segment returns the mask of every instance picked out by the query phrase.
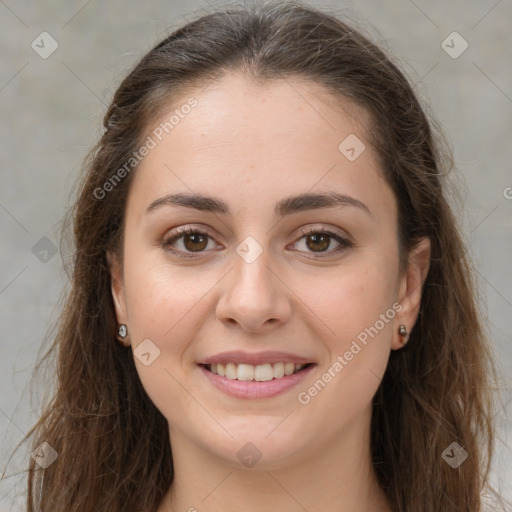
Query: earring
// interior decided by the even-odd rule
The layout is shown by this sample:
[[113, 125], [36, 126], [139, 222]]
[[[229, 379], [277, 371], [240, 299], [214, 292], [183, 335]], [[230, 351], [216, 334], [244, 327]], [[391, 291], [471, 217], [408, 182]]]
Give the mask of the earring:
[[118, 334], [117, 338], [124, 346], [128, 346], [130, 344], [126, 342], [126, 340], [128, 335], [127, 331], [127, 327], [126, 324], [121, 324], [118, 328]]
[[402, 342], [404, 346], [408, 341], [409, 335], [408, 336], [407, 330], [405, 325], [401, 324], [398, 329], [398, 334], [404, 338]]

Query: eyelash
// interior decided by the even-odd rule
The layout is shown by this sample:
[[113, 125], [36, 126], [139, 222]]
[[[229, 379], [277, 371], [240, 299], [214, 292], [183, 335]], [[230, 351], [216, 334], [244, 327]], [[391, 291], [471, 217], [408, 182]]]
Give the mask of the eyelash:
[[[202, 251], [196, 253], [192, 256], [193, 253], [188, 253], [170, 248], [170, 245], [179, 239], [186, 235], [195, 235], [193, 234], [206, 235], [209, 239], [213, 239], [207, 232], [188, 226], [178, 228], [174, 234], [164, 239], [162, 245], [164, 249], [179, 257], [184, 258], [193, 259], [199, 257]], [[334, 250], [329, 252], [327, 256], [306, 256], [306, 258], [316, 260], [323, 259], [331, 256], [334, 254], [343, 252], [354, 246], [352, 242], [338, 234], [327, 229], [309, 228], [305, 228], [300, 231], [300, 236], [299, 240], [306, 236], [316, 234], [322, 234], [327, 235], [331, 238], [340, 243], [340, 247]], [[316, 253], [320, 255], [324, 253]]]

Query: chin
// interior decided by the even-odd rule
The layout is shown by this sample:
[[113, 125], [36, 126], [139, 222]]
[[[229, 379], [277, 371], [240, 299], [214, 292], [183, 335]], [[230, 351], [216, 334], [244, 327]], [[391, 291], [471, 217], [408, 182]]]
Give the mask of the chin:
[[[297, 457], [305, 448], [305, 439], [302, 433], [305, 429], [300, 429], [296, 432], [291, 431], [290, 426], [279, 433], [279, 421], [275, 421], [270, 429], [267, 421], [259, 425], [255, 418], [250, 428], [234, 430], [238, 434], [233, 438], [226, 435], [222, 441], [218, 439], [204, 442], [211, 454], [238, 469], [271, 470], [283, 469], [295, 463]], [[211, 446], [215, 447], [213, 452]]]

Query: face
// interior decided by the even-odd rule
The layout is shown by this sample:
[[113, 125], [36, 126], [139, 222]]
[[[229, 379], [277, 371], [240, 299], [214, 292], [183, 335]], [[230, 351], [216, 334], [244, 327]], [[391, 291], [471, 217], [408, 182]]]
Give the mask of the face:
[[[256, 85], [240, 75], [230, 74], [213, 86], [189, 93], [177, 107], [193, 96], [197, 102], [160, 141], [153, 130], [170, 116], [155, 120], [148, 133], [156, 143], [142, 161], [133, 178], [127, 202], [123, 267], [109, 254], [117, 321], [127, 324], [136, 367], [146, 392], [168, 421], [173, 449], [184, 442], [215, 458], [243, 468], [245, 451], [260, 457], [259, 467], [283, 467], [338, 443], [339, 439], [365, 439], [371, 415], [371, 401], [384, 373], [391, 350], [401, 348], [398, 326], [404, 323], [410, 332], [417, 317], [421, 284], [427, 269], [412, 262], [408, 272], [400, 273], [397, 233], [397, 210], [394, 194], [379, 172], [376, 156], [365, 138], [365, 113], [331, 96], [322, 87], [296, 78]], [[224, 363], [206, 367], [209, 362]]]

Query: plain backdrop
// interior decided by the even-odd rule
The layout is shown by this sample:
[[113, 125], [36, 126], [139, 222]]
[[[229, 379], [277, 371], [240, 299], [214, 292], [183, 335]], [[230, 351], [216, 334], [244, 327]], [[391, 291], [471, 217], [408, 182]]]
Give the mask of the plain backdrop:
[[[141, 56], [168, 33], [198, 14], [211, 12], [218, 4], [208, 1], [150, 1], [48, 0], [43, 2], [0, 0], [0, 130], [0, 319], [0, 463], [2, 471], [12, 450], [37, 419], [38, 396], [31, 399], [29, 384], [32, 369], [47, 330], [58, 317], [59, 296], [67, 280], [59, 250], [59, 231], [64, 213], [70, 205], [70, 193], [80, 171], [84, 155], [101, 133], [101, 118], [119, 82]], [[501, 376], [503, 407], [497, 414], [499, 434], [492, 478], [505, 497], [512, 499], [512, 397], [511, 386], [512, 342], [511, 332], [512, 300], [511, 256], [512, 252], [512, 67], [512, 4], [510, 0], [447, 1], [405, 0], [310, 2], [310, 5], [333, 8], [360, 26], [399, 61], [419, 94], [448, 135], [454, 151], [459, 186], [464, 200], [457, 212], [475, 263], [489, 328]], [[0, 482], [0, 510], [22, 510], [17, 500], [24, 496], [25, 475], [16, 475], [27, 463], [30, 453], [24, 445]]]

